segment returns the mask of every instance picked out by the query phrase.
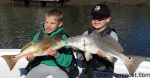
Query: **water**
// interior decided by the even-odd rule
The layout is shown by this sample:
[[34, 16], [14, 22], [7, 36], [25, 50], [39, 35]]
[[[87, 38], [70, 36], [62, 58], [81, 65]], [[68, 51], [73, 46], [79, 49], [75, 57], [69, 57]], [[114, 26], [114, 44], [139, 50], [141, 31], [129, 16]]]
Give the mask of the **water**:
[[[112, 4], [108, 6], [111, 8], [112, 14], [112, 20], [110, 24], [112, 26], [116, 28], [117, 34], [118, 34], [120, 43], [122, 44], [127, 54], [143, 56], [148, 57], [150, 57], [150, 31], [150, 6], [133, 6], [131, 5], [127, 6], [123, 6]], [[32, 40], [33, 37], [39, 29], [40, 26], [43, 21], [44, 14], [48, 9], [53, 8], [49, 6], [47, 7], [35, 7], [37, 6], [26, 7], [19, 5], [10, 5], [8, 6], [0, 6], [0, 48], [2, 49], [6, 49], [11, 48], [9, 49], [16, 48], [20, 48], [27, 43]], [[82, 34], [87, 28], [91, 27], [89, 12], [90, 13], [89, 9], [93, 6], [92, 5], [88, 5], [80, 4], [78, 5], [66, 5], [62, 8], [61, 8], [64, 14], [64, 25], [66, 30], [71, 36], [79, 34]]]

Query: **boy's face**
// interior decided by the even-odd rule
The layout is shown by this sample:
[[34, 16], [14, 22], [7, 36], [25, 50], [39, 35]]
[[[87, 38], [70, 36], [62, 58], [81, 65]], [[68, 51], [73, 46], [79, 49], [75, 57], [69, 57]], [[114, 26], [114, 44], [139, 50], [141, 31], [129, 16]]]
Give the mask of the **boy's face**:
[[59, 27], [63, 24], [62, 23], [61, 20], [60, 22], [57, 16], [48, 16], [50, 17], [46, 16], [45, 17], [45, 27], [44, 27], [46, 32], [49, 33], [53, 32], [54, 31]]
[[100, 20], [96, 19], [92, 19], [92, 26], [97, 29], [99, 30], [103, 29], [110, 20], [110, 17]]

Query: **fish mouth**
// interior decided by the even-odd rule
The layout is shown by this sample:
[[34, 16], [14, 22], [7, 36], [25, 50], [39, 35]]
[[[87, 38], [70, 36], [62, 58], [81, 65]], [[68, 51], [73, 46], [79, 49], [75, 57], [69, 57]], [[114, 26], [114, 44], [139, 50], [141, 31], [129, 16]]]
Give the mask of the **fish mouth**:
[[65, 44], [69, 45], [73, 42], [70, 41], [72, 41], [72, 37], [69, 37], [69, 38], [65, 40]]
[[72, 43], [68, 41], [66, 41], [65, 44], [69, 46], [72, 46]]

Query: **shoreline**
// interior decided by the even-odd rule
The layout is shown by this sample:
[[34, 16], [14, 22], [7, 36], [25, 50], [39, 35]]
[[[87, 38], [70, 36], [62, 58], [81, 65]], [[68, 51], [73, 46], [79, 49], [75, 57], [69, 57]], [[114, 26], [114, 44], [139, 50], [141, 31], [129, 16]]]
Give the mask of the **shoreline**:
[[[144, 6], [150, 6], [150, 0], [66, 0], [65, 6], [66, 5], [78, 5], [82, 4], [87, 5], [94, 5], [99, 3], [112, 4], [123, 5], [124, 6], [129, 5]], [[23, 1], [24, 0], [20, 1], [6, 0], [1, 0], [0, 3], [1, 4], [8, 4], [16, 2], [21, 4]], [[46, 2], [49, 3], [53, 3], [51, 2]]]
[[87, 5], [94, 5], [100, 3], [109, 4], [122, 5], [124, 6], [129, 5], [142, 6], [150, 6], [150, 0], [149, 1], [147, 0], [81, 0], [83, 1], [79, 0], [71, 0], [67, 3], [65, 4], [70, 5], [78, 5], [82, 4]]

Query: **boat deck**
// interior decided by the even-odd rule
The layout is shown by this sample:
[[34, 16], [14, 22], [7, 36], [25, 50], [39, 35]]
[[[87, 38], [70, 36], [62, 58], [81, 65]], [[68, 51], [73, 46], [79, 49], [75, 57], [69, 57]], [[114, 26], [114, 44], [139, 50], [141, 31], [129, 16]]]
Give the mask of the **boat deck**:
[[[7, 64], [3, 58], [1, 56], [0, 59], [0, 70], [1, 68], [0, 73], [0, 78], [25, 78], [25, 75], [20, 75], [24, 73], [24, 68], [27, 66], [28, 62], [25, 58], [20, 59], [15, 66], [10, 72], [10, 70]], [[134, 75], [134, 78], [142, 78], [140, 77], [145, 78], [150, 78], [150, 61], [146, 60], [145, 61], [141, 63], [139, 67], [136, 71]], [[123, 62], [119, 60], [117, 60], [117, 63], [116, 61], [114, 69], [115, 75], [116, 77], [113, 78], [125, 78], [127, 77], [124, 77], [129, 75], [128, 71], [125, 66]], [[14, 55], [19, 54], [21, 50], [19, 49], [0, 49], [0, 56], [5, 55]], [[52, 76], [48, 76], [47, 78], [52, 78]], [[81, 68], [79, 68], [79, 69], [81, 73]], [[98, 76], [97, 78], [99, 78]], [[130, 76], [129, 78], [131, 78]], [[7, 75], [8, 74], [10, 75]]]

